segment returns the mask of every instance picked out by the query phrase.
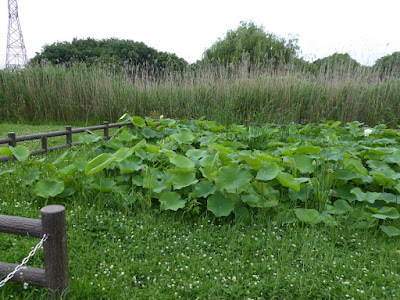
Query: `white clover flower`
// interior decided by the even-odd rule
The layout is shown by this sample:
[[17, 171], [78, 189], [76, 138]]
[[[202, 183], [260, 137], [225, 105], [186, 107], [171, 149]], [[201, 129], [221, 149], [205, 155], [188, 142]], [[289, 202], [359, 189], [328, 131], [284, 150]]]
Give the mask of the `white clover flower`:
[[366, 129], [365, 128], [364, 133], [363, 135], [367, 137], [368, 136], [374, 131], [371, 129]]

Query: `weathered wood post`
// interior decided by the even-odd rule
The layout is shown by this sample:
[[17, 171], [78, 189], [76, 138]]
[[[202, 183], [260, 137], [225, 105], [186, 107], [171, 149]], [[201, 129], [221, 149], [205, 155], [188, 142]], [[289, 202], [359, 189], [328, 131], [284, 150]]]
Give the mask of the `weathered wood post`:
[[107, 139], [109, 138], [109, 126], [108, 128], [109, 123], [108, 121], [104, 121], [104, 123], [103, 123], [105, 127], [104, 130], [104, 138]]
[[[41, 209], [41, 216], [43, 233], [49, 235], [43, 245], [44, 251], [44, 261], [47, 286], [50, 290], [50, 298], [59, 298], [67, 287], [69, 282], [68, 273], [67, 235], [66, 234], [65, 207], [59, 205], [50, 205]], [[63, 295], [64, 299], [67, 299], [67, 295]]]
[[41, 147], [44, 151], [46, 154], [48, 146], [47, 145], [47, 137], [45, 136], [44, 135], [41, 139], [41, 145], [42, 145]]
[[70, 126], [66, 126], [66, 132], [67, 130], [66, 137], [66, 143], [69, 147], [72, 146], [72, 127]]
[[15, 132], [8, 132], [8, 138], [12, 139], [11, 140], [9, 143], [9, 146], [16, 147], [16, 136]]

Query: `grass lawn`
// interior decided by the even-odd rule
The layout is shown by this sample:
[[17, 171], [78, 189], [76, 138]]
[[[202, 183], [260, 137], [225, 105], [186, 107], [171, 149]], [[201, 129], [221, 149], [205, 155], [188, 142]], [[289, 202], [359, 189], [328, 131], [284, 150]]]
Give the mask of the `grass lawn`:
[[[136, 194], [129, 201], [118, 193], [97, 193], [90, 190], [80, 190], [70, 197], [62, 199], [52, 198], [47, 200], [34, 195], [32, 184], [21, 188], [28, 173], [36, 170], [35, 160], [45, 157], [47, 162], [52, 162], [64, 152], [58, 151], [41, 156], [31, 157], [25, 162], [10, 161], [0, 164], [0, 171], [15, 168], [15, 172], [0, 174], [0, 214], [39, 218], [41, 206], [57, 203], [66, 206], [70, 281], [69, 291], [71, 299], [302, 299], [396, 299], [400, 297], [400, 247], [397, 238], [389, 238], [384, 233], [371, 230], [353, 230], [350, 218], [337, 218], [339, 226], [318, 225], [312, 226], [301, 223], [284, 223], [284, 209], [279, 206], [261, 211], [252, 210], [249, 223], [238, 223], [231, 217], [215, 218], [210, 211], [201, 213], [197, 216], [160, 210], [159, 205], [150, 207]], [[19, 264], [39, 240], [0, 233], [0, 261]], [[0, 299], [46, 299], [45, 289], [8, 282], [0, 291]], [[90, 151], [89, 145], [69, 149], [69, 156], [81, 157]], [[43, 250], [39, 251], [29, 262], [28, 266], [43, 267]]]

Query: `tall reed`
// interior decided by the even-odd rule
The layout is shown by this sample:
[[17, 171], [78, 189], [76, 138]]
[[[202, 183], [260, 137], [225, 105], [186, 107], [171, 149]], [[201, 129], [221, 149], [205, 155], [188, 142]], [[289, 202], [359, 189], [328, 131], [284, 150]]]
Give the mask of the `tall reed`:
[[46, 65], [26, 68], [19, 70], [0, 70], [0, 121], [29, 122], [80, 122], [95, 123], [105, 120], [114, 121], [126, 111], [134, 115], [147, 116], [161, 114], [173, 118], [196, 118], [203, 117], [223, 123], [264, 122], [284, 123], [289, 122], [318, 122], [322, 120], [339, 120], [343, 122], [357, 120], [372, 126], [381, 123], [394, 126], [399, 124], [400, 110], [400, 80], [395, 78], [381, 78], [377, 73], [362, 67], [355, 69], [338, 68], [322, 72], [304, 71], [293, 65], [284, 67], [277, 70], [272, 67], [259, 64], [251, 65], [247, 59], [238, 64], [226, 66], [206, 64], [196, 69], [192, 67], [180, 72], [163, 72], [141, 67], [127, 67], [124, 71], [101, 67], [93, 67], [89, 68], [82, 64], [77, 64], [71, 67]]

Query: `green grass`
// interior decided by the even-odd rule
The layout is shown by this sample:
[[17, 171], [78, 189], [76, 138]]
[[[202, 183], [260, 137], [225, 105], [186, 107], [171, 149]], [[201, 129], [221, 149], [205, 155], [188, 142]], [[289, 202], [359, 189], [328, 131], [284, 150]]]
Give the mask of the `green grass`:
[[[113, 193], [92, 193], [83, 189], [67, 200], [46, 200], [33, 196], [32, 187], [20, 188], [20, 180], [35, 167], [27, 163], [10, 161], [0, 165], [0, 170], [14, 168], [16, 172], [0, 175], [0, 214], [39, 218], [41, 207], [55, 203], [66, 206], [71, 299], [169, 299], [174, 298], [197, 299], [395, 299], [400, 297], [399, 279], [400, 251], [397, 238], [389, 238], [382, 233], [351, 229], [350, 219], [343, 218], [338, 227], [301, 225], [301, 223], [283, 225], [284, 213], [279, 207], [252, 215], [250, 224], [239, 224], [229, 218], [215, 219], [211, 213], [204, 213], [197, 217], [167, 212], [161, 212], [157, 206], [147, 209], [142, 209], [140, 198], [124, 199]], [[20, 263], [39, 240], [0, 233], [0, 251], [2, 262]], [[46, 290], [9, 282], [0, 291], [0, 298], [33, 299], [46, 298]], [[43, 253], [41, 249], [30, 261], [29, 266], [43, 267]], [[91, 150], [88, 146], [71, 148], [70, 154], [79, 157]], [[43, 156], [50, 163], [64, 152], [58, 151]]]
[[322, 120], [338, 120], [345, 122], [357, 120], [373, 126], [380, 123], [384, 123], [392, 127], [398, 125], [400, 105], [398, 100], [400, 96], [400, 80], [395, 78], [381, 78], [379, 74], [365, 68], [356, 69], [340, 68], [324, 73], [315, 74], [288, 66], [278, 71], [258, 65], [250, 65], [245, 61], [240, 64], [227, 67], [210, 65], [201, 67], [195, 71], [189, 68], [181, 73], [170, 73], [157, 76], [148, 70], [127, 69], [125, 74], [118, 74], [99, 68], [88, 68], [82, 65], [76, 65], [70, 68], [55, 66], [34, 67], [15, 71], [4, 70], [0, 72], [0, 119], [12, 122], [65, 122], [101, 123], [105, 121], [115, 120], [125, 112], [141, 116], [160, 115], [180, 119], [205, 117], [225, 124], [251, 122], [273, 123], [306, 122], [318, 122]]

